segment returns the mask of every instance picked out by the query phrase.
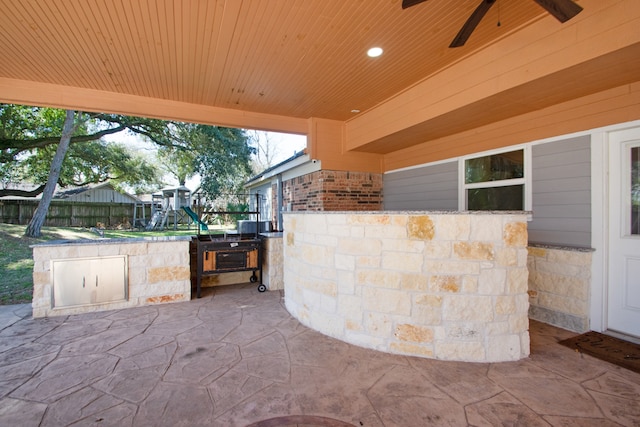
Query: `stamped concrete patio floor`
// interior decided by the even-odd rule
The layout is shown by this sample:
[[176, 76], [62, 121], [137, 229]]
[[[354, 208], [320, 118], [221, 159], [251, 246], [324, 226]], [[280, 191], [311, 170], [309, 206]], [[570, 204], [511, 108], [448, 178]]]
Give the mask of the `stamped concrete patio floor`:
[[450, 425], [597, 426], [640, 426], [640, 375], [565, 348], [557, 342], [573, 333], [531, 321], [532, 355], [528, 359], [517, 362], [486, 364], [447, 362], [386, 354], [361, 348], [329, 338], [300, 325], [284, 308], [281, 291], [258, 293], [254, 286], [240, 285], [213, 289], [201, 299], [189, 302], [45, 319], [31, 319], [30, 305], [0, 307], [0, 425], [5, 426], [270, 426], [411, 426]]

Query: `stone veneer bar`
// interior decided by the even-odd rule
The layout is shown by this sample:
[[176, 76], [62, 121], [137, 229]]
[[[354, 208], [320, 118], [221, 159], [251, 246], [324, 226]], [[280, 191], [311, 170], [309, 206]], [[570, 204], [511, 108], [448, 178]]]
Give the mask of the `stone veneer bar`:
[[[33, 275], [34, 287], [32, 305], [33, 317], [42, 317], [83, 313], [140, 306], [160, 303], [186, 301], [191, 299], [189, 244], [190, 237], [186, 237], [165, 237], [138, 239], [109, 239], [66, 241], [53, 241], [33, 246], [34, 268]], [[53, 283], [51, 271], [51, 261], [107, 257], [121, 254], [127, 257], [128, 271], [128, 299], [123, 301], [58, 308], [54, 308], [52, 301]]]
[[529, 292], [530, 300], [529, 318], [580, 333], [589, 331], [590, 290], [592, 285], [591, 280], [593, 250], [589, 248], [565, 248], [540, 245], [530, 245], [528, 249]]
[[284, 213], [284, 272], [285, 304], [290, 313], [306, 325], [329, 336], [354, 344], [386, 352], [446, 360], [490, 362], [519, 360], [529, 355], [527, 271], [527, 225], [525, 212], [307, 212]]

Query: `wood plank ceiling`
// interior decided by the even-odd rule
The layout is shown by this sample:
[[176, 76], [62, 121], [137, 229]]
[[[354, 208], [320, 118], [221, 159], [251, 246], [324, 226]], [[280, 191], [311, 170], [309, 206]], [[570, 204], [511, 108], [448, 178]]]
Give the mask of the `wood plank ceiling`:
[[[449, 50], [449, 43], [477, 5], [478, 0], [431, 0], [403, 11], [400, 0], [21, 0], [0, 0], [0, 77], [114, 92], [232, 109], [302, 118], [314, 117], [345, 120], [354, 116], [353, 110], [365, 111], [486, 45], [548, 15], [533, 0], [510, 1], [501, 0], [492, 8], [464, 47]], [[380, 45], [385, 51], [381, 58], [366, 57], [367, 48]]]

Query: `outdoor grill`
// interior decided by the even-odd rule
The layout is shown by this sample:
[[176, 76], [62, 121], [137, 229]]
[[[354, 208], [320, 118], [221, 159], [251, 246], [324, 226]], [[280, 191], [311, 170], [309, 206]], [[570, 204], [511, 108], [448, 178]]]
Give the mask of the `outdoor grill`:
[[266, 291], [266, 286], [262, 284], [262, 239], [255, 234], [247, 234], [225, 235], [201, 235], [192, 237], [192, 265], [196, 265], [196, 297], [201, 298], [201, 285], [203, 276], [232, 272], [247, 271], [253, 271], [250, 281], [254, 283], [260, 281], [257, 289], [261, 292]]

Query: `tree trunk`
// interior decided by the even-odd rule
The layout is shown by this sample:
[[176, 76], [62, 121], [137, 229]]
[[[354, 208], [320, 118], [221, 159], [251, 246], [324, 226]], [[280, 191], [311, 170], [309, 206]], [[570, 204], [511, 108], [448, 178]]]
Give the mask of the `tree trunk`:
[[40, 201], [36, 210], [25, 231], [25, 237], [41, 237], [41, 229], [44, 223], [61, 171], [62, 165], [70, 144], [71, 137], [74, 131], [75, 125], [74, 121], [75, 117], [75, 111], [67, 110], [61, 137], [54, 157], [52, 161], [48, 178]]

